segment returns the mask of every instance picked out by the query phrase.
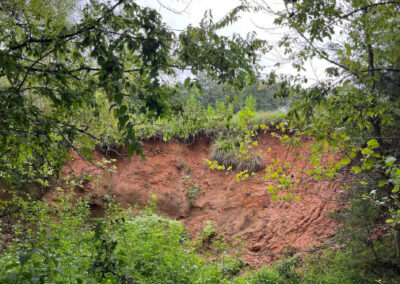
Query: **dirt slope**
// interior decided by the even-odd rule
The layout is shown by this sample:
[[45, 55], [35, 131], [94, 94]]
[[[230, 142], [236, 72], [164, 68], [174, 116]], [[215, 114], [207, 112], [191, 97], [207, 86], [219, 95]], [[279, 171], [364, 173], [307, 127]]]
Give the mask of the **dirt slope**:
[[[200, 139], [190, 147], [178, 142], [147, 141], [144, 145], [145, 161], [136, 156], [130, 158], [118, 158], [116, 164], [116, 172], [105, 175], [98, 186], [92, 181], [86, 184], [82, 194], [92, 193], [92, 204], [95, 214], [101, 213], [104, 194], [115, 194], [119, 203], [143, 206], [149, 202], [152, 194], [156, 194], [158, 207], [166, 215], [180, 220], [193, 237], [200, 233], [205, 226], [207, 221], [211, 221], [220, 236], [232, 243], [239, 239], [246, 242], [246, 248], [243, 252], [243, 259], [252, 266], [267, 263], [276, 258], [273, 254], [292, 249], [306, 249], [324, 242], [334, 234], [337, 224], [330, 216], [331, 212], [340, 209], [342, 205], [338, 201], [341, 189], [337, 183], [325, 181], [311, 181], [303, 184], [299, 192], [301, 199], [288, 201], [272, 201], [266, 188], [268, 184], [262, 180], [262, 173], [253, 179], [242, 182], [237, 182], [234, 174], [211, 170], [202, 160], [209, 156], [210, 146], [205, 139]], [[263, 152], [263, 158], [266, 166], [274, 159], [280, 158], [282, 160], [293, 162], [299, 170], [304, 168], [304, 161], [299, 159], [299, 155], [309, 154], [308, 142], [304, 141], [301, 150], [296, 154], [290, 151], [275, 138], [266, 133], [258, 137], [260, 148]], [[96, 174], [99, 170], [75, 156], [64, 170], [64, 175], [75, 171], [75, 174]], [[199, 190], [190, 207], [187, 195], [189, 189]], [[101, 160], [102, 154], [96, 153], [96, 158]]]

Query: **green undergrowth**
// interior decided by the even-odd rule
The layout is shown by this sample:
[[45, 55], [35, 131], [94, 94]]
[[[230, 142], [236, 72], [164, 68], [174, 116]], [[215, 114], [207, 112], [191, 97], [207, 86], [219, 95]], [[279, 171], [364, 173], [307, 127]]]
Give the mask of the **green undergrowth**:
[[[190, 241], [186, 231], [180, 222], [169, 219], [156, 214], [156, 198], [138, 215], [110, 201], [103, 218], [92, 218], [87, 198], [76, 199], [73, 194], [60, 193], [50, 201], [37, 201], [15, 197], [7, 201], [2, 201], [0, 208], [1, 217], [7, 214], [7, 218], [1, 220], [0, 283], [234, 283], [238, 284], [297, 283], [333, 284], [338, 283], [399, 283], [398, 268], [395, 263], [395, 252], [390, 248], [391, 239], [384, 237], [373, 241], [373, 246], [363, 243], [365, 236], [361, 234], [342, 244], [335, 249], [329, 248], [312, 254], [297, 256], [277, 261], [270, 266], [256, 270], [251, 270], [237, 257], [232, 258], [227, 256], [227, 249], [231, 246], [223, 242], [211, 222], [207, 222], [203, 231], [194, 242]], [[12, 239], [6, 237], [11, 234]]]
[[[358, 284], [362, 283], [366, 284], [379, 283], [400, 283], [400, 278], [395, 266], [386, 266], [376, 262], [373, 255], [366, 249], [362, 249], [354, 250], [357, 244], [353, 242], [352, 244], [344, 248], [335, 250], [331, 248], [312, 254], [307, 255], [300, 257], [294, 257], [281, 260], [274, 263], [269, 267], [265, 267], [258, 270], [249, 271], [242, 276], [235, 278], [232, 282], [236, 284], [262, 284], [273, 283], [282, 284], [286, 283], [297, 284], [335, 284], [339, 283], [346, 284]], [[389, 258], [393, 253], [387, 250], [387, 243], [385, 248], [385, 242], [376, 242], [375, 245], [378, 250], [385, 250]]]
[[[103, 219], [91, 218], [90, 207], [86, 199], [79, 199], [73, 202], [71, 195], [58, 195], [57, 200], [51, 202], [26, 200], [15, 198], [1, 205], [2, 212], [8, 208], [13, 214], [9, 213], [7, 217], [15, 220], [9, 224], [8, 232], [13, 234], [13, 242], [6, 244], [2, 238], [3, 250], [0, 257], [0, 283], [226, 283], [237, 270], [238, 262], [225, 256], [216, 261], [211, 261], [195, 252], [196, 246], [188, 240], [187, 233], [180, 222], [162, 217], [154, 213], [154, 202], [139, 214], [135, 215], [117, 205], [110, 203]], [[3, 222], [1, 230], [6, 230]]]
[[[160, 118], [150, 121], [143, 121], [143, 123], [138, 123], [136, 127], [136, 132], [141, 139], [160, 138], [166, 141], [173, 139], [190, 140], [200, 135], [215, 139], [221, 135], [225, 136], [229, 134], [234, 134], [238, 133], [238, 128], [240, 128], [241, 120], [239, 116], [239, 112], [234, 113], [232, 104], [226, 104], [222, 102], [217, 102], [215, 109], [211, 106], [206, 107], [197, 102], [193, 96], [184, 107], [182, 112], [174, 114], [167, 118]], [[252, 110], [254, 115], [247, 121], [249, 127], [261, 124], [268, 124], [272, 122], [278, 123], [285, 120], [286, 112], [282, 111], [258, 111]]]

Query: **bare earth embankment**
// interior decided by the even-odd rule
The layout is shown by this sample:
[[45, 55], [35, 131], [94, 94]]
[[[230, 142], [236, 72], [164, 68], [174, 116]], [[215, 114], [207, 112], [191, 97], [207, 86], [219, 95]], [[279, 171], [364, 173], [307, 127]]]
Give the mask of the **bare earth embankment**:
[[[101, 214], [103, 207], [103, 195], [114, 194], [120, 204], [143, 207], [148, 203], [154, 193], [157, 197], [157, 204], [162, 213], [170, 217], [180, 220], [190, 233], [194, 237], [202, 231], [207, 221], [211, 221], [219, 236], [223, 236], [227, 242], [244, 241], [246, 245], [242, 257], [249, 265], [256, 266], [270, 262], [278, 257], [281, 252], [295, 249], [304, 250], [326, 243], [334, 234], [338, 224], [330, 215], [336, 210], [340, 210], [343, 206], [339, 201], [341, 188], [337, 182], [311, 180], [304, 182], [298, 192], [301, 200], [273, 201], [266, 189], [267, 183], [263, 180], [261, 171], [255, 178], [237, 183], [235, 174], [210, 170], [203, 160], [208, 157], [211, 150], [208, 141], [200, 138], [194, 145], [190, 146], [177, 142], [148, 141], [144, 143], [145, 161], [136, 155], [131, 158], [116, 158], [116, 172], [105, 174], [97, 186], [92, 180], [86, 184], [81, 194], [92, 194], [91, 204], [94, 214]], [[304, 141], [300, 151], [292, 151], [268, 134], [258, 136], [260, 150], [262, 149], [264, 162], [267, 167], [273, 158], [294, 163], [293, 176], [306, 169], [304, 159], [299, 159], [299, 155], [307, 155], [310, 151], [308, 142]], [[62, 173], [66, 175], [73, 172], [77, 175], [98, 173], [98, 169], [76, 156], [68, 164]], [[197, 193], [189, 207], [188, 190], [197, 188]], [[101, 160], [104, 156], [96, 151], [94, 160]]]

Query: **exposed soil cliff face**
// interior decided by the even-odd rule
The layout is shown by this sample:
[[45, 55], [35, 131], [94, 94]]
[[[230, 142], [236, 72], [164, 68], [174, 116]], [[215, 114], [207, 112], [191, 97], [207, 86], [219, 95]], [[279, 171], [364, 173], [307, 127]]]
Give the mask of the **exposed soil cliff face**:
[[[266, 189], [267, 184], [262, 178], [262, 171], [254, 178], [238, 183], [234, 174], [212, 170], [202, 161], [209, 156], [211, 149], [205, 139], [200, 139], [190, 147], [178, 142], [147, 141], [144, 145], [145, 161], [136, 156], [129, 158], [118, 158], [116, 164], [116, 172], [104, 176], [99, 185], [92, 182], [86, 183], [83, 194], [93, 193], [92, 203], [95, 214], [99, 214], [102, 209], [102, 199], [105, 194], [115, 194], [118, 203], [143, 206], [149, 203], [152, 194], [156, 195], [159, 209], [166, 215], [180, 220], [193, 236], [200, 233], [205, 226], [207, 221], [211, 221], [219, 235], [229, 242], [235, 242], [239, 239], [246, 242], [243, 259], [253, 266], [269, 262], [276, 257], [272, 255], [293, 248], [304, 250], [324, 242], [334, 234], [337, 223], [330, 217], [330, 213], [341, 208], [339, 183], [324, 181], [311, 181], [303, 183], [299, 190], [300, 200], [282, 201], [273, 201]], [[288, 149], [277, 139], [265, 134], [258, 137], [259, 147], [262, 151], [266, 166], [275, 158], [294, 163], [293, 174], [298, 174], [297, 169], [304, 169], [306, 163], [298, 157], [310, 152], [307, 140], [297, 153]], [[65, 175], [73, 170], [77, 174], [96, 174], [99, 170], [75, 156], [64, 170]], [[188, 197], [188, 189], [197, 192], [191, 201]], [[96, 159], [102, 159], [102, 154], [96, 153]]]

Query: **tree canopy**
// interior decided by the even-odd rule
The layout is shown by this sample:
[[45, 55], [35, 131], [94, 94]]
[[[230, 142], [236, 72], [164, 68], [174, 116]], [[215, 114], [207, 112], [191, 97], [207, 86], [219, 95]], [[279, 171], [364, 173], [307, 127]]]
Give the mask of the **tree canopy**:
[[[326, 1], [305, 0], [301, 1], [283, 1], [284, 9], [280, 11], [273, 11], [266, 1], [252, 1], [257, 10], [276, 15], [275, 24], [286, 26], [295, 34], [288, 34], [282, 37], [280, 44], [296, 69], [302, 70], [306, 60], [318, 57], [331, 65], [326, 69], [327, 79], [309, 86], [306, 90], [301, 90], [299, 81], [286, 77], [280, 77], [279, 89], [282, 96], [291, 96], [293, 104], [289, 114], [297, 124], [301, 123], [303, 129], [314, 135], [318, 139], [334, 147], [338, 147], [358, 164], [352, 167], [353, 172], [360, 174], [356, 180], [361, 184], [352, 186], [359, 193], [352, 197], [358, 202], [365, 202], [367, 210], [379, 210], [379, 216], [392, 216], [387, 221], [395, 230], [397, 254], [397, 262], [400, 263], [400, 237], [399, 222], [400, 210], [399, 197], [400, 171], [398, 163], [400, 156], [399, 140], [400, 102], [399, 92], [400, 84], [400, 43], [398, 35], [400, 34], [400, 1], [347, 0], [343, 1], [330, 0]], [[278, 77], [273, 73], [268, 79], [273, 81]]]
[[231, 23], [246, 6], [239, 6], [218, 22], [214, 23], [211, 16], [205, 16], [198, 27], [191, 26], [177, 34], [166, 25], [155, 10], [141, 6], [130, 0], [123, 0], [107, 2], [95, 0], [87, 4], [71, 22], [68, 17], [75, 2], [53, 0], [37, 1], [13, 0], [0, 3], [0, 27], [2, 31], [0, 49], [0, 151], [1, 161], [0, 170], [2, 178], [11, 183], [15, 181], [27, 181], [38, 175], [51, 175], [66, 155], [65, 148], [74, 147], [74, 138], [78, 133], [90, 135], [85, 128], [73, 122], [74, 114], [83, 106], [89, 107], [95, 117], [100, 112], [94, 95], [100, 91], [110, 103], [113, 112], [118, 121], [118, 127], [124, 135], [124, 143], [130, 144], [128, 153], [141, 152], [134, 133], [134, 114], [143, 113], [149, 116], [156, 116], [166, 112], [169, 107], [169, 99], [175, 92], [175, 88], [162, 78], [173, 76], [180, 70], [190, 70], [194, 74], [206, 71], [213, 79], [240, 87], [247, 81], [255, 81], [258, 50], [264, 46], [264, 42], [255, 38], [253, 33], [244, 38], [236, 34], [231, 37], [217, 35], [217, 30]]
[[[381, 132], [392, 127], [399, 118], [399, 100], [395, 90], [400, 87], [398, 80], [400, 71], [399, 66], [399, 56], [400, 46], [398, 36], [400, 27], [399, 18], [400, 1], [363, 1], [284, 1], [285, 9], [281, 11], [274, 11], [262, 1], [255, 1], [257, 9], [276, 15], [275, 24], [286, 26], [296, 33], [294, 37], [289, 34], [282, 37], [280, 45], [291, 60], [293, 66], [299, 70], [304, 69], [304, 64], [307, 59], [318, 58], [324, 60], [331, 65], [326, 71], [328, 79], [313, 85], [305, 92], [300, 92], [294, 87], [292, 93], [297, 92], [298, 100], [294, 112], [301, 113], [311, 119], [316, 113], [316, 107], [323, 105], [335, 119], [329, 121], [336, 127], [347, 125], [352, 128], [356, 127], [360, 133], [368, 133], [372, 136], [377, 137], [382, 145], [385, 134]], [[289, 95], [289, 89], [282, 88]]]

